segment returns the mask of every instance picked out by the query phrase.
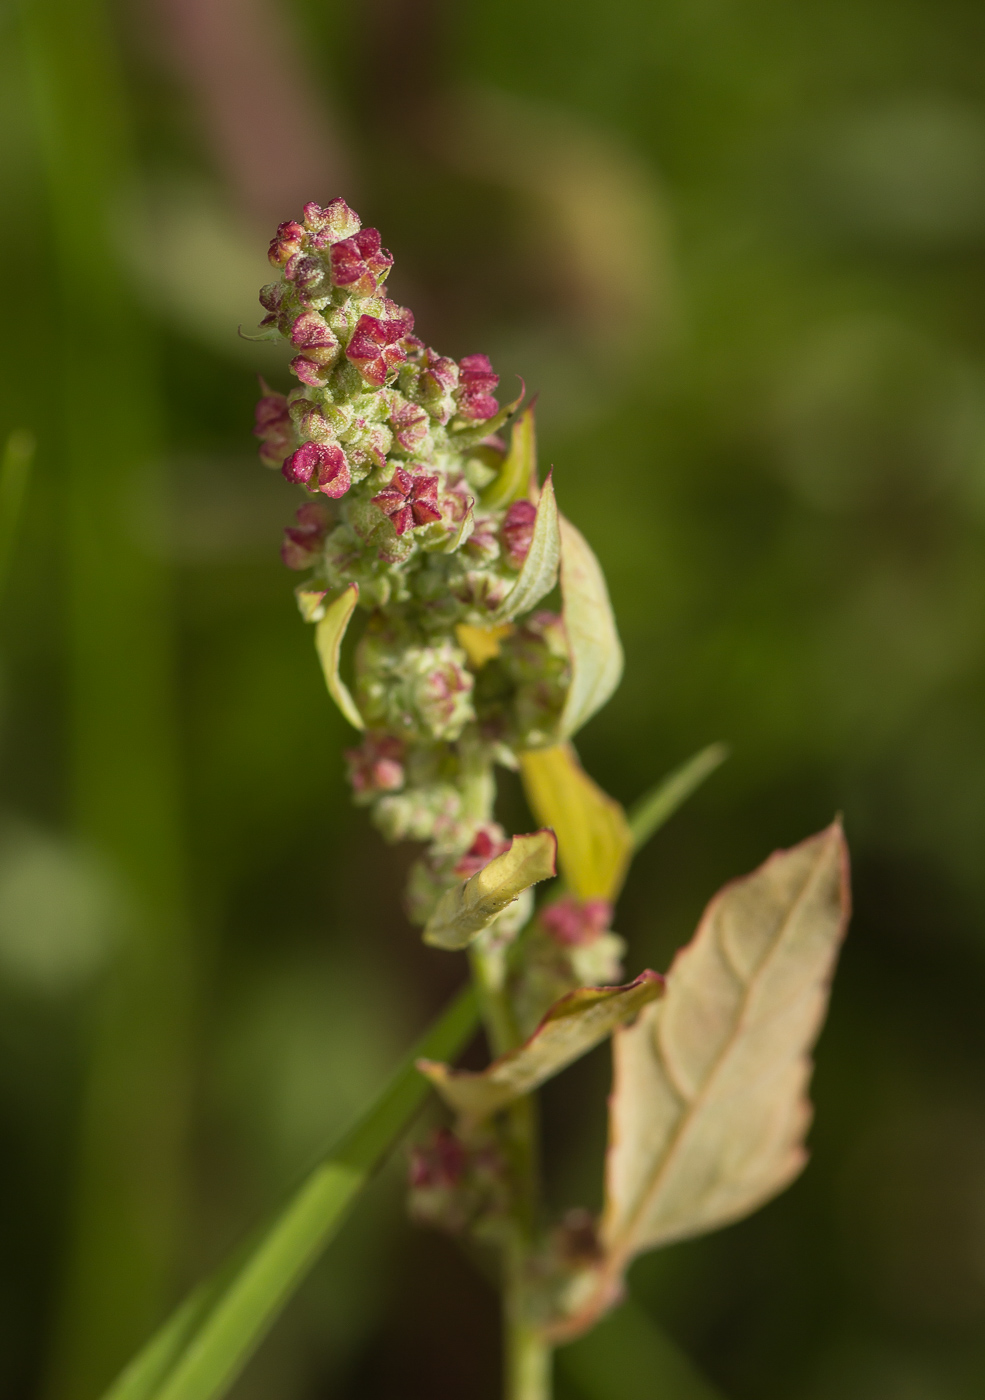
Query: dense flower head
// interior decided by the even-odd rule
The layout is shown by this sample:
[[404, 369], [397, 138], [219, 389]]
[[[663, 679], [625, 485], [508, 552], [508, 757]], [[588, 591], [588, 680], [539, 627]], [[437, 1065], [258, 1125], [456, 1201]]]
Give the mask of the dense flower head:
[[[361, 744], [346, 754], [353, 793], [388, 839], [426, 843], [410, 884], [414, 916], [425, 920], [445, 887], [480, 870], [509, 843], [492, 816], [492, 763], [512, 762], [516, 748], [550, 742], [570, 675], [563, 626], [554, 614], [534, 613], [509, 624], [493, 661], [473, 660], [460, 641], [459, 628], [493, 628], [528, 559], [538, 512], [534, 500], [484, 506], [483, 495], [503, 470], [508, 446], [498, 434], [511, 412], [497, 403], [498, 375], [486, 354], [442, 355], [416, 334], [413, 314], [386, 296], [383, 288], [393, 262], [376, 229], [364, 227], [343, 199], [305, 205], [301, 218], [279, 224], [268, 253], [279, 278], [261, 289], [262, 324], [284, 339], [295, 387], [283, 394], [264, 387], [255, 418], [261, 458], [304, 492], [306, 500], [285, 532], [282, 556], [289, 569], [310, 571], [297, 592], [304, 616], [315, 622], [353, 584], [367, 621], [356, 647], [353, 699], [368, 729]], [[530, 901], [501, 918], [502, 928], [517, 927]]]

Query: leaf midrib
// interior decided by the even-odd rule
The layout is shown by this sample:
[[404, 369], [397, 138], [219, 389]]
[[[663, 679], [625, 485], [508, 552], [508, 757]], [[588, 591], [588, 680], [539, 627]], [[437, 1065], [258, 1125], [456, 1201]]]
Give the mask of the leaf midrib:
[[[732, 1033], [716, 1058], [701, 1089], [681, 1116], [680, 1123], [671, 1136], [667, 1149], [650, 1185], [644, 1191], [620, 1232], [621, 1243], [615, 1242], [609, 1253], [604, 1275], [610, 1276], [621, 1271], [633, 1253], [627, 1242], [641, 1216], [645, 1214], [662, 1185], [688, 1130], [697, 1117], [699, 1110], [710, 1095], [714, 1083], [744, 1029], [753, 988], [768, 969], [782, 944], [786, 933], [818, 876], [822, 863], [820, 859], [807, 879], [783, 922], [770, 950], [746, 985]], [[663, 1068], [663, 1056], [661, 1052], [660, 1061]]]

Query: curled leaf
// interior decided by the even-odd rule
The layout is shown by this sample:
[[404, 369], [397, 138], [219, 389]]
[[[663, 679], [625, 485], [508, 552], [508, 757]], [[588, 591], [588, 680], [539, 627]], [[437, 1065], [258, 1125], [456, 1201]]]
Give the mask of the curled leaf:
[[551, 1007], [536, 1030], [523, 1045], [498, 1058], [483, 1072], [457, 1071], [440, 1062], [422, 1059], [417, 1062], [418, 1069], [429, 1078], [449, 1106], [463, 1117], [475, 1121], [495, 1113], [516, 1098], [528, 1094], [607, 1038], [615, 1028], [636, 1016], [643, 1007], [663, 993], [663, 979], [649, 969], [626, 986], [580, 988], [563, 997]]
[[755, 872], [726, 886], [710, 903], [692, 940], [673, 961], [662, 1003], [646, 1010], [633, 1027], [617, 1032], [614, 1043], [615, 1085], [611, 1100], [605, 1207], [600, 1231], [606, 1259], [580, 1297], [574, 1315], [556, 1329], [558, 1337], [577, 1335], [618, 1297], [621, 1274], [632, 1257], [642, 1251], [719, 1227], [745, 1216], [783, 1190], [803, 1169], [811, 1106], [806, 1091], [812, 1067], [810, 1052], [825, 1016], [831, 974], [849, 914], [848, 857], [840, 823], [788, 850], [776, 853]]
[[529, 610], [554, 587], [557, 578], [561, 547], [561, 537], [552, 477], [549, 473], [543, 485], [539, 499], [530, 548], [516, 582], [500, 607], [490, 620], [491, 625], [506, 622]]
[[348, 688], [340, 677], [339, 670], [341, 644], [359, 597], [358, 585], [352, 583], [326, 608], [316, 628], [316, 647], [330, 695], [345, 718], [357, 729], [365, 729], [365, 723]]
[[536, 485], [537, 459], [534, 414], [536, 406], [532, 402], [518, 417], [513, 427], [509, 452], [496, 478], [486, 489], [482, 497], [482, 506], [488, 509], [500, 508], [531, 494], [531, 487]]
[[621, 888], [633, 850], [633, 839], [623, 808], [597, 785], [582, 768], [572, 744], [566, 743], [545, 749], [524, 751], [520, 756], [521, 773], [529, 806], [539, 822], [554, 829], [558, 842], [558, 860], [567, 883], [580, 900], [601, 898], [613, 903]]
[[465, 948], [504, 909], [533, 884], [552, 877], [556, 871], [556, 840], [552, 831], [539, 831], [531, 834], [514, 837], [508, 849], [493, 859], [480, 871], [444, 894], [424, 931], [423, 940], [430, 945], [450, 950]]
[[574, 525], [562, 517], [560, 523], [560, 568], [564, 621], [571, 661], [572, 676], [558, 728], [559, 738], [570, 738], [606, 703], [618, 685], [623, 672], [623, 654], [602, 570], [590, 546]]

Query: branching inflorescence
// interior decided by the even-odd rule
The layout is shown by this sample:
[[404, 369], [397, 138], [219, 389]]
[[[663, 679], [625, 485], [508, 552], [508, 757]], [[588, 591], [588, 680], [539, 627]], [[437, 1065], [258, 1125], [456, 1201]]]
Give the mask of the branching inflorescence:
[[[416, 1218], [497, 1246], [503, 1256], [509, 1400], [542, 1400], [549, 1392], [550, 1348], [589, 1327], [619, 1296], [623, 1271], [636, 1252], [735, 1220], [780, 1190], [802, 1167], [810, 1059], [848, 906], [844, 847], [838, 825], [770, 861], [720, 894], [665, 979], [650, 971], [619, 987], [624, 945], [609, 925], [635, 842], [624, 812], [581, 769], [569, 739], [608, 699], [621, 677], [622, 655], [602, 573], [585, 539], [557, 513], [551, 476], [538, 480], [532, 407], [497, 402], [498, 376], [482, 353], [451, 360], [414, 335], [414, 316], [382, 292], [393, 258], [340, 198], [279, 226], [269, 252], [281, 278], [261, 290], [266, 334], [289, 341], [297, 386], [286, 395], [265, 390], [255, 416], [261, 459], [306, 493], [282, 547], [285, 564], [308, 575], [296, 591], [302, 615], [312, 623], [329, 693], [363, 740], [346, 754], [353, 793], [387, 840], [423, 843], [406, 891], [408, 912], [433, 947], [467, 949], [494, 1062], [480, 1074], [418, 1061], [456, 1117], [412, 1156], [411, 1205]], [[576, 1210], [548, 1228], [539, 1202], [533, 1090], [609, 1035], [615, 1037], [616, 1071], [603, 1217]], [[541, 831], [510, 838], [494, 818], [495, 765], [519, 769]], [[339, 672], [343, 640], [358, 607], [366, 619], [355, 648], [352, 691]], [[533, 913], [533, 885], [553, 876], [558, 859], [565, 886]], [[541, 608], [561, 573], [561, 610]]]

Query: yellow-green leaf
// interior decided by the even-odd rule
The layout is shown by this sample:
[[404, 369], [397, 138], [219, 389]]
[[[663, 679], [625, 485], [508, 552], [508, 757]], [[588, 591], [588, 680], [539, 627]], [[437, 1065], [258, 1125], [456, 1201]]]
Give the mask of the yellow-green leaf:
[[482, 506], [488, 509], [504, 507], [530, 494], [531, 486], [536, 484], [537, 459], [534, 414], [536, 406], [532, 402], [518, 417], [513, 427], [509, 451], [497, 477], [487, 488], [482, 497]]
[[326, 609], [316, 628], [316, 647], [330, 695], [345, 718], [357, 729], [365, 729], [365, 723], [348, 688], [340, 677], [339, 670], [341, 645], [358, 599], [358, 585], [352, 583]]
[[804, 1141], [812, 1111], [806, 1092], [812, 1068], [810, 1053], [825, 1016], [832, 973], [849, 914], [848, 857], [839, 822], [790, 850], [777, 852], [755, 872], [726, 886], [710, 903], [691, 942], [674, 958], [662, 1002], [646, 1010], [633, 1027], [615, 1033], [615, 1084], [611, 1100], [605, 1208], [600, 1232], [606, 1260], [580, 1294], [576, 1313], [557, 1330], [558, 1337], [583, 1331], [619, 1294], [621, 1273], [635, 1254], [739, 1220], [779, 1193], [800, 1173], [807, 1159]]
[[481, 870], [443, 895], [424, 932], [424, 941], [430, 945], [452, 950], [465, 948], [500, 913], [533, 884], [552, 877], [556, 872], [556, 841], [553, 831], [539, 831], [531, 834], [513, 837], [509, 849], [493, 859]]
[[649, 969], [626, 986], [580, 988], [563, 997], [550, 1009], [532, 1036], [521, 1046], [498, 1058], [483, 1072], [458, 1071], [441, 1062], [423, 1059], [417, 1062], [419, 1070], [428, 1077], [451, 1108], [471, 1122], [488, 1117], [518, 1097], [531, 1092], [607, 1038], [615, 1028], [636, 1016], [642, 1008], [663, 994], [663, 979]]
[[604, 705], [619, 684], [623, 668], [623, 654], [602, 570], [590, 546], [574, 525], [562, 517], [560, 523], [561, 550], [560, 569], [564, 620], [571, 662], [571, 680], [558, 728], [559, 738], [570, 738]]
[[581, 767], [572, 744], [564, 743], [550, 748], [523, 752], [519, 759], [527, 802], [538, 821], [554, 829], [558, 842], [558, 860], [567, 884], [580, 899], [602, 898], [614, 902], [622, 886], [633, 849], [633, 837], [622, 807], [593, 781]]
[[500, 607], [489, 620], [491, 625], [508, 621], [529, 610], [554, 587], [557, 578], [561, 547], [558, 515], [551, 474], [548, 474], [541, 490], [530, 548], [516, 582]]

